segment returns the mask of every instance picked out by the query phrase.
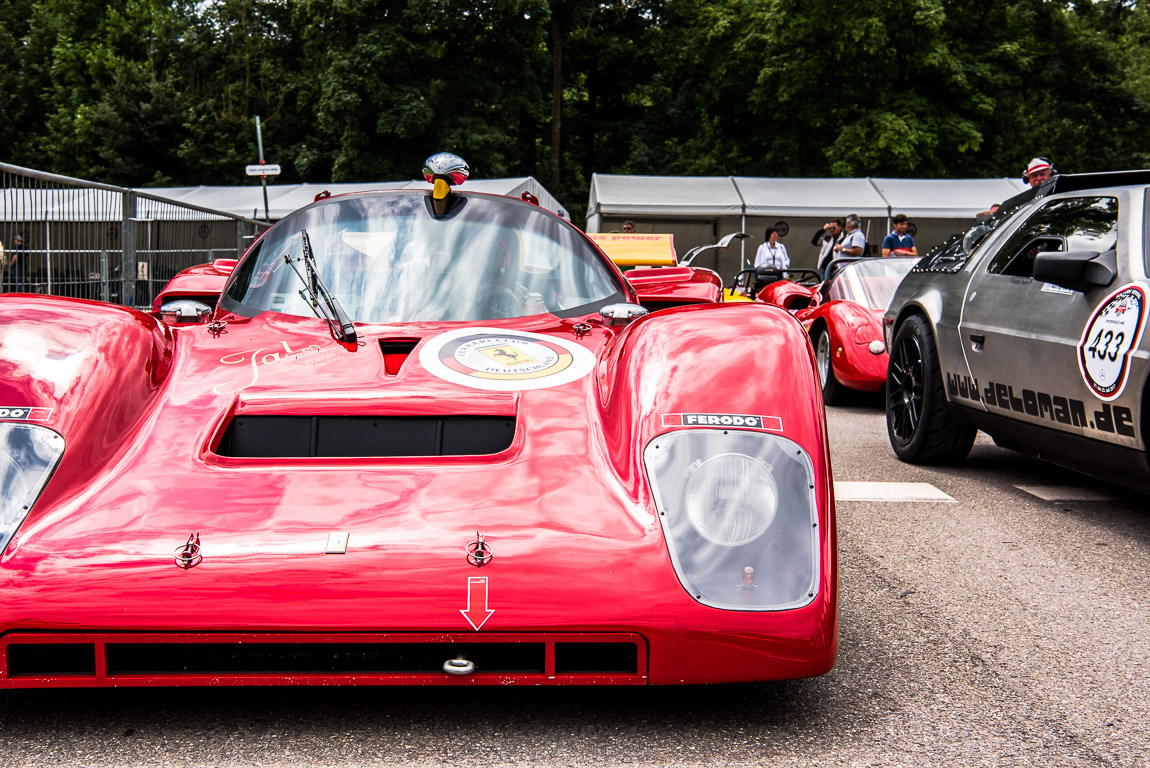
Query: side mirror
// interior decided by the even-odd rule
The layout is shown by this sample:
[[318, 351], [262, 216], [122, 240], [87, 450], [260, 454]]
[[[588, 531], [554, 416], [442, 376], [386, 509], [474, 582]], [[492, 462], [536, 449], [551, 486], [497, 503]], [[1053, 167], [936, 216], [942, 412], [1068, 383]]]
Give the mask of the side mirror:
[[1054, 251], [1037, 253], [1034, 261], [1033, 274], [1034, 279], [1056, 285], [1070, 290], [1085, 291], [1093, 287], [1110, 285], [1117, 276], [1116, 251], [1112, 249], [1101, 253], [1092, 251]]
[[163, 304], [159, 309], [158, 315], [160, 320], [169, 325], [202, 324], [209, 321], [213, 308], [206, 304], [192, 299], [174, 299]]
[[649, 314], [649, 310], [639, 305], [627, 303], [619, 303], [605, 306], [600, 309], [599, 313], [603, 319], [603, 327], [616, 328], [626, 326], [634, 320]]
[[982, 224], [978, 224], [967, 231], [963, 237], [962, 246], [964, 253], [969, 257], [978, 246], [992, 230], [989, 226]]

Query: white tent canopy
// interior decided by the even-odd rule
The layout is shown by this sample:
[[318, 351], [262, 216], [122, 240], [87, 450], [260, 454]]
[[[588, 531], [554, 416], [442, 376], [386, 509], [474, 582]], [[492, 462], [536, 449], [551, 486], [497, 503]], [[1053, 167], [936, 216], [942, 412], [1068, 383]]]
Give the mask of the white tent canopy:
[[[19, 187], [0, 191], [0, 218], [7, 220], [61, 221], [100, 221], [121, 219], [122, 194], [112, 189]], [[261, 186], [200, 186], [188, 187], [136, 188], [137, 192], [214, 211], [255, 219], [264, 219], [264, 192]], [[314, 201], [317, 194], [326, 191], [333, 195], [387, 189], [431, 189], [424, 180], [370, 183], [267, 185], [268, 217], [277, 220]], [[569, 214], [533, 176], [501, 179], [470, 179], [462, 186], [462, 190], [517, 197], [526, 191], [538, 197], [540, 206], [569, 219]], [[147, 198], [138, 198], [136, 218], [163, 220], [175, 216], [171, 208]]]
[[1022, 181], [1008, 178], [971, 179], [799, 178], [637, 176], [593, 174], [588, 205], [588, 232], [600, 232], [604, 217], [713, 218], [724, 216], [793, 216], [828, 218], [854, 213], [864, 217], [886, 218], [898, 212], [921, 218], [967, 219], [1024, 189]]
[[948, 180], [910, 179], [885, 179], [878, 178], [869, 180], [894, 213], [903, 213], [910, 217], [927, 218], [966, 218], [990, 208], [992, 204], [999, 203], [1019, 193], [1026, 187], [1020, 180], [1005, 178]]
[[591, 224], [591, 215], [663, 215], [697, 217], [710, 217], [742, 214], [743, 200], [732, 177], [675, 177], [593, 174], [590, 192], [590, 204], [588, 210], [588, 231], [597, 231]]
[[[412, 181], [327, 184], [268, 185], [268, 212], [271, 220], [277, 220], [314, 201], [317, 194], [326, 191], [333, 195], [388, 189], [429, 189], [427, 182], [421, 179]], [[253, 218], [264, 218], [263, 192], [261, 186], [223, 187], [204, 187], [193, 188], [189, 193], [188, 188], [153, 189], [139, 190], [180, 201]], [[540, 206], [569, 219], [569, 214], [547, 190], [533, 176], [501, 179], [469, 179], [461, 186], [460, 190], [518, 197], [526, 190], [539, 199]]]
[[850, 213], [874, 217], [887, 216], [889, 205], [868, 178], [815, 179], [790, 178], [782, 179], [737, 177], [732, 180], [738, 187], [746, 203], [746, 216], [769, 216], [778, 215], [828, 217]]

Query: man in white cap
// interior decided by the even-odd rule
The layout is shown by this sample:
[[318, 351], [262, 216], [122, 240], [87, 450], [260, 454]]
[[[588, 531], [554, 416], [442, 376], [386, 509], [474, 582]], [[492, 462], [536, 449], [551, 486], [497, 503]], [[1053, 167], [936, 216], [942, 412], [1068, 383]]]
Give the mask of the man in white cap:
[[1023, 181], [1033, 187], [1037, 187], [1054, 176], [1056, 172], [1051, 161], [1047, 158], [1043, 157], [1036, 157], [1030, 161], [1022, 176]]

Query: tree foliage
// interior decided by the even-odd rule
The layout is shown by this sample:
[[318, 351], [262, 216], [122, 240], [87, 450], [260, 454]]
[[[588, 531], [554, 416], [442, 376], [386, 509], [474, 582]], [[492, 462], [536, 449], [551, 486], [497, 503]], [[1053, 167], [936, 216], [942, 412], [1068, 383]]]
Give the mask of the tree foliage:
[[1150, 158], [1150, 7], [1126, 0], [461, 0], [9, 0], [0, 7], [0, 108], [0, 158], [9, 162], [125, 185], [246, 183], [241, 168], [256, 159], [253, 118], [261, 115], [266, 158], [284, 167], [283, 181], [391, 180], [414, 177], [424, 156], [446, 148], [466, 156], [478, 177], [535, 175], [578, 212], [593, 172], [709, 175], [945, 177], [1015, 175], [1033, 155], [1048, 155], [1066, 172], [1144, 166]]

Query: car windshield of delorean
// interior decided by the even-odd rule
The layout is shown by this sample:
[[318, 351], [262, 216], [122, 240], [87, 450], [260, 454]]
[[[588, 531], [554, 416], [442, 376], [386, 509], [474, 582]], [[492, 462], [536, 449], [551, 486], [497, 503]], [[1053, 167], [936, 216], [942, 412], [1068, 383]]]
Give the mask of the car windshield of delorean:
[[898, 285], [917, 262], [918, 258], [870, 258], [846, 265], [842, 271], [833, 278], [828, 292], [829, 300], [836, 301], [844, 300], [854, 302], [873, 310], [886, 310]]
[[601, 258], [572, 227], [529, 204], [491, 196], [452, 195], [446, 214], [434, 215], [429, 195], [419, 192], [389, 192], [333, 198], [294, 212], [269, 231], [257, 248], [238, 265], [219, 305], [245, 317], [268, 311], [311, 317], [316, 315], [300, 292], [304, 282], [288, 260], [299, 264], [305, 241], [310, 242], [318, 275], [353, 321], [386, 323], [403, 322], [473, 321], [522, 317], [548, 312], [560, 316], [575, 316], [624, 299], [622, 289]]

